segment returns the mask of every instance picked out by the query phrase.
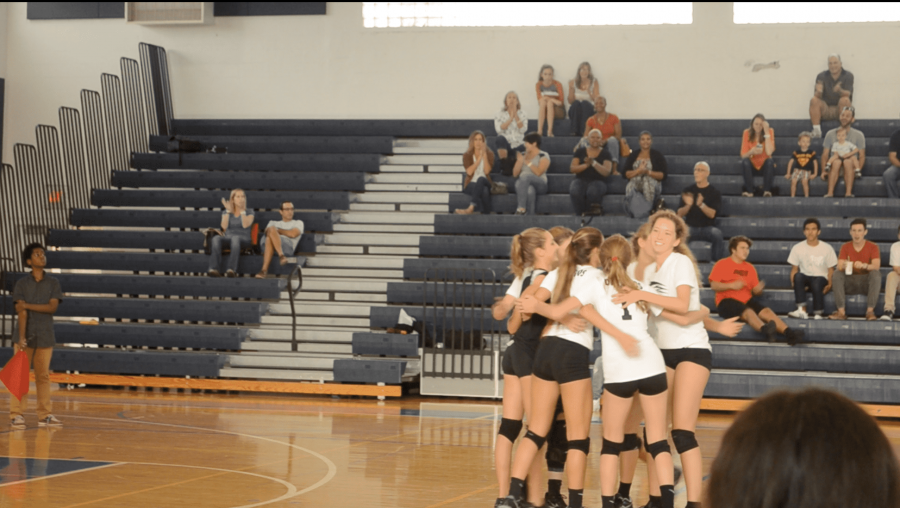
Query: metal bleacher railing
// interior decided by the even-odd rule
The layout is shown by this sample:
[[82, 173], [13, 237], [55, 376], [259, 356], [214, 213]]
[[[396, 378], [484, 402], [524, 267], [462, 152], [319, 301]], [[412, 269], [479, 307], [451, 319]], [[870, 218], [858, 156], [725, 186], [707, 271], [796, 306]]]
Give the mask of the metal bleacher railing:
[[[19, 268], [19, 252], [27, 243], [44, 242], [50, 229], [68, 229], [72, 208], [89, 208], [92, 189], [110, 187], [111, 171], [128, 171], [130, 152], [148, 152], [149, 135], [169, 135], [172, 117], [172, 106], [165, 48], [141, 42], [139, 46], [140, 62], [124, 57], [120, 59], [121, 77], [104, 73], [101, 77], [102, 94], [91, 90], [81, 90], [81, 110], [69, 107], [59, 107], [60, 128], [50, 125], [37, 125], [35, 145], [17, 143], [14, 147], [14, 166], [4, 163], [0, 175], [0, 277]], [[5, 342], [9, 331], [4, 320], [0, 332]], [[0, 298], [5, 295], [6, 289], [4, 284], [0, 289]]]

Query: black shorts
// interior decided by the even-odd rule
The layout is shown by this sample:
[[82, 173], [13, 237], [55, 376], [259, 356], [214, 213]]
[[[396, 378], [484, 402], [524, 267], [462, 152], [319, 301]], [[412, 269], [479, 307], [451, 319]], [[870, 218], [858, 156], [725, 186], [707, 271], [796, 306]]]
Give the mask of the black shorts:
[[533, 374], [541, 379], [548, 381], [554, 381], [560, 384], [591, 378], [591, 374], [589, 362], [590, 350], [583, 346], [572, 341], [552, 336], [541, 338], [535, 357]]
[[729, 319], [735, 317], [740, 317], [747, 308], [752, 309], [757, 315], [766, 307], [761, 304], [754, 297], [744, 303], [734, 299], [726, 298], [721, 301], [717, 306], [717, 311], [720, 317], [724, 319]]
[[531, 376], [533, 372], [533, 368], [536, 349], [536, 344], [532, 344], [520, 341], [515, 341], [512, 345], [508, 347], [504, 353], [502, 365], [502, 370], [504, 375], [513, 375], [519, 377]]
[[657, 375], [642, 379], [631, 381], [616, 383], [604, 383], [604, 389], [616, 396], [622, 398], [632, 398], [636, 392], [642, 395], [653, 396], [667, 391], [667, 378], [665, 372]]
[[675, 369], [680, 362], [691, 362], [710, 370], [712, 366], [712, 352], [704, 348], [684, 348], [680, 349], [661, 349], [665, 364], [668, 368]]

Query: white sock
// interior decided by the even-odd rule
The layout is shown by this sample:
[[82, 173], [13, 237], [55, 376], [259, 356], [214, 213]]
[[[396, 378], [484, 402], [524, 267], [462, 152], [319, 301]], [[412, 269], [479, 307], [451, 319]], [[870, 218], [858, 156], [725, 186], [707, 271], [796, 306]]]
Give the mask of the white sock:
[[797, 306], [797, 310], [801, 311], [805, 311], [805, 306], [799, 305]]

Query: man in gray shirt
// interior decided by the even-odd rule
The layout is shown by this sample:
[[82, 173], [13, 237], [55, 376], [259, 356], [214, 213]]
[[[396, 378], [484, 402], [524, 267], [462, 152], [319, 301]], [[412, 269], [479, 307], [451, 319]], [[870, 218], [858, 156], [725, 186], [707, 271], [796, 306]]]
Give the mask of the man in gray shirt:
[[[23, 264], [32, 268], [31, 274], [24, 276], [15, 284], [12, 296], [18, 318], [18, 324], [13, 334], [19, 339], [14, 348], [16, 352], [24, 349], [34, 370], [36, 383], [38, 426], [60, 426], [61, 422], [53, 416], [51, 411], [49, 370], [53, 349], [56, 343], [53, 325], [53, 316], [62, 300], [62, 293], [58, 280], [47, 275], [44, 270], [46, 266], [45, 250], [41, 244], [35, 242], [25, 247], [22, 253]], [[20, 400], [11, 396], [10, 405], [11, 428], [16, 429], [25, 429], [24, 413], [27, 408], [27, 395]]]
[[[839, 117], [840, 127], [829, 130], [826, 135], [823, 142], [821, 165], [823, 169], [822, 179], [828, 181], [828, 190], [826, 197], [833, 196], [838, 179], [843, 172], [846, 188], [845, 197], [853, 197], [852, 191], [854, 179], [861, 177], [861, 171], [865, 162], [865, 137], [862, 132], [851, 127], [855, 120], [855, 109], [851, 106], [843, 108]], [[841, 127], [848, 130], [846, 140], [856, 146], [859, 150], [857, 167], [856, 171], [848, 164], [842, 164], [843, 161], [839, 161], [830, 168], [826, 167], [831, 155], [832, 147], [837, 140], [837, 132]]]
[[814, 95], [810, 102], [810, 117], [813, 129], [812, 137], [817, 138], [822, 136], [820, 124], [822, 120], [836, 120], [843, 108], [851, 106], [854, 83], [854, 75], [843, 68], [841, 59], [838, 54], [831, 54], [828, 58], [828, 70], [824, 71], [817, 75], [815, 84]]

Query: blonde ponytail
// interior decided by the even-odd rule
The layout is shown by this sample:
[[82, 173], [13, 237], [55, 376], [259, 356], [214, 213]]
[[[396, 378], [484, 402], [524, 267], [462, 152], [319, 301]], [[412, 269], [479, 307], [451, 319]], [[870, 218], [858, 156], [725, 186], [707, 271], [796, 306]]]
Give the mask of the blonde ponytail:
[[[600, 265], [606, 276], [606, 284], [611, 285], [616, 292], [620, 292], [624, 287], [638, 291], [639, 287], [627, 273], [627, 266], [631, 263], [633, 256], [632, 247], [622, 235], [616, 234], [606, 239], [601, 246], [599, 251]], [[637, 305], [645, 312], [649, 311], [646, 302], [640, 301]]]
[[529, 228], [513, 237], [510, 249], [510, 263], [509, 270], [517, 277], [522, 277], [526, 268], [533, 266], [535, 258], [534, 253], [535, 249], [543, 247], [547, 231], [541, 228]]
[[591, 227], [586, 227], [578, 230], [573, 236], [565, 257], [560, 264], [557, 283], [554, 289], [552, 297], [552, 303], [556, 304], [568, 298], [577, 265], [589, 265], [591, 253], [595, 248], [599, 248], [603, 241], [603, 235], [598, 229]]

